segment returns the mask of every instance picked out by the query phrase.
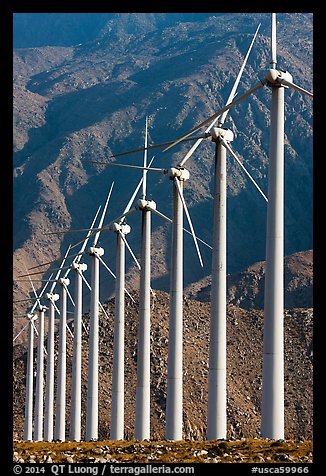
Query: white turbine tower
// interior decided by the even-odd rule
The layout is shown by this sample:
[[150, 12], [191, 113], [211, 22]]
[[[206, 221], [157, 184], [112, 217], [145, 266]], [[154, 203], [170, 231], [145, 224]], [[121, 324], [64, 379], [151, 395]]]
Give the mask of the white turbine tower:
[[55, 424], [55, 440], [60, 441], [65, 441], [65, 421], [66, 399], [66, 335], [67, 313], [67, 287], [70, 283], [69, 278], [60, 278], [59, 283], [61, 287], [60, 294], [60, 310], [59, 333], [59, 342], [57, 368], [57, 384], [56, 401]]
[[[142, 213], [141, 232], [141, 259], [139, 307], [137, 367], [136, 405], [135, 428], [135, 440], [150, 440], [150, 333], [150, 303], [151, 279], [151, 208], [156, 208], [155, 202], [147, 200], [146, 195], [147, 182], [146, 177], [147, 171], [143, 170], [142, 194], [138, 206]], [[143, 166], [147, 169], [148, 122], [146, 117], [144, 153], [144, 157]]]
[[[266, 247], [266, 273], [265, 284], [263, 374], [262, 422], [261, 433], [263, 437], [272, 438], [284, 438], [284, 419], [283, 342], [283, 207], [284, 185], [283, 181], [284, 165], [284, 88], [288, 87], [312, 97], [311, 93], [293, 83], [291, 75], [287, 72], [276, 70], [276, 14], [272, 14], [271, 57], [271, 68], [265, 73], [265, 77], [255, 86], [228, 104], [173, 143], [168, 146], [164, 151], [169, 149], [208, 123], [217, 118], [256, 91], [266, 85], [272, 88], [272, 100], [270, 134], [270, 153]], [[222, 145], [228, 145], [225, 140]]]
[[[102, 247], [96, 247], [100, 234], [98, 231], [95, 235], [94, 241], [88, 252], [92, 259], [91, 292], [90, 319], [89, 344], [88, 376], [87, 399], [86, 430], [86, 441], [98, 440], [98, 356], [99, 334], [99, 258], [105, 253]], [[101, 218], [99, 228], [102, 227], [103, 222], [114, 183], [112, 182]]]
[[39, 303], [38, 310], [39, 315], [38, 320], [38, 334], [37, 357], [37, 364], [36, 387], [35, 398], [34, 421], [34, 441], [43, 441], [43, 403], [44, 381], [44, 313], [47, 308]]
[[284, 273], [283, 269], [284, 263], [284, 130], [284, 94], [285, 88], [291, 88], [312, 97], [311, 93], [292, 83], [292, 76], [287, 72], [276, 70], [276, 14], [273, 12], [271, 31], [271, 66], [266, 75], [267, 84], [272, 88], [271, 112], [269, 166], [268, 183], [268, 194], [269, 200], [267, 218], [266, 247], [265, 291], [264, 302], [264, 331], [263, 354], [262, 405], [261, 435], [266, 438], [279, 439], [284, 439], [284, 370], [283, 329]]
[[59, 299], [59, 295], [53, 292], [57, 283], [67, 255], [70, 248], [68, 247], [66, 254], [56, 275], [49, 293], [45, 294], [49, 304], [48, 332], [47, 339], [47, 355], [46, 378], [46, 393], [45, 398], [44, 421], [44, 441], [53, 441], [54, 421], [54, 379], [55, 365], [54, 358], [55, 352], [54, 348], [55, 316], [56, 309], [59, 315], [60, 312], [55, 303]]

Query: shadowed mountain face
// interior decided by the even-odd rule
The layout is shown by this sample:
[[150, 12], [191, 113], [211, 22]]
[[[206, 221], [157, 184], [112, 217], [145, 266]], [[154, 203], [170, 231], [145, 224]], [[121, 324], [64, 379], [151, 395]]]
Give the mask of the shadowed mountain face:
[[[44, 235], [51, 230], [88, 228], [99, 205], [104, 203], [111, 183], [115, 183], [105, 222], [121, 214], [140, 178], [140, 172], [90, 164], [89, 160], [113, 160], [110, 155], [143, 146], [145, 117], [149, 118], [149, 144], [165, 142], [179, 137], [225, 104], [257, 25], [261, 22], [260, 30], [238, 89], [239, 95], [258, 82], [269, 65], [270, 14], [167, 14], [144, 14], [16, 14], [14, 25], [14, 143], [14, 275], [24, 274], [25, 269], [60, 257], [69, 244], [79, 241], [86, 234]], [[286, 89], [285, 156], [285, 254], [312, 248], [312, 100], [295, 92]], [[235, 273], [265, 258], [266, 203], [232, 158], [228, 156], [228, 273]], [[225, 124], [235, 132], [233, 148], [262, 188], [267, 193], [270, 91], [266, 86], [231, 110]], [[312, 14], [278, 14], [278, 68], [289, 70], [295, 83], [312, 90]], [[202, 143], [188, 163], [190, 178], [185, 185], [185, 194], [197, 235], [211, 244], [214, 144], [208, 139]], [[153, 216], [152, 257], [153, 288], [169, 290], [170, 225]], [[184, 276], [186, 286], [210, 275], [211, 250], [201, 245], [205, 267], [199, 267], [191, 237], [185, 235]], [[148, 173], [148, 197], [155, 200], [160, 211], [171, 217], [171, 183], [167, 177]], [[155, 148], [149, 158], [155, 153], [153, 166], [165, 168], [177, 164], [191, 147], [187, 142], [164, 153]], [[102, 232], [99, 243], [105, 250], [104, 259], [115, 269], [115, 236], [109, 232]], [[136, 213], [128, 220], [133, 230], [127, 238], [137, 255], [140, 250], [140, 214]], [[106, 271], [101, 269], [101, 294], [104, 300], [113, 293], [114, 282]], [[128, 286], [137, 287], [139, 276], [132, 259], [127, 256]], [[23, 299], [29, 289], [29, 282], [16, 282], [15, 299]], [[121, 157], [116, 161], [141, 165], [143, 158], [142, 153]], [[16, 310], [27, 310], [25, 304]]]

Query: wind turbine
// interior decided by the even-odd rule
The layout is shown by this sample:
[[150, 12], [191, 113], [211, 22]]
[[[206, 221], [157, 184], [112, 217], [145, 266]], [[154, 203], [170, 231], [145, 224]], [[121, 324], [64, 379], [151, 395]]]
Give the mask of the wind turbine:
[[33, 412], [34, 380], [34, 331], [38, 336], [38, 332], [35, 326], [34, 322], [37, 318], [37, 314], [34, 314], [34, 312], [28, 312], [25, 316], [28, 320], [27, 324], [23, 327], [13, 340], [14, 342], [22, 332], [28, 327], [28, 341], [27, 354], [26, 377], [25, 411], [24, 416], [24, 441], [33, 441]]
[[[42, 305], [40, 301], [53, 275], [51, 275], [38, 296], [31, 278], [29, 274], [27, 274], [33, 290], [36, 299], [34, 304], [31, 309], [27, 314], [28, 322], [15, 337], [13, 341], [22, 333], [24, 329], [28, 326], [28, 344], [27, 357], [26, 380], [25, 420], [24, 425], [24, 439], [27, 441], [33, 441], [33, 371], [34, 349], [34, 331], [38, 337], [37, 354], [36, 383], [35, 403], [34, 414], [35, 419], [34, 424], [34, 441], [43, 441], [43, 397], [44, 375], [44, 353], [48, 354], [44, 348], [44, 314], [46, 307]], [[38, 305], [39, 314], [39, 332], [36, 328], [34, 322], [38, 317], [34, 312]]]
[[[44, 315], [47, 308], [46, 306], [42, 305], [40, 300], [49, 282], [49, 279], [43, 288], [39, 296], [37, 294], [33, 283], [29, 275], [29, 279], [36, 299], [36, 301], [30, 313], [31, 317], [36, 306], [38, 306], [38, 334], [37, 357], [37, 363], [36, 384], [35, 397], [34, 420], [34, 441], [43, 441], [43, 408], [44, 374]], [[31, 322], [32, 324], [32, 317]]]
[[26, 390], [25, 409], [24, 432], [24, 441], [33, 441], [33, 367], [34, 335], [34, 326], [33, 321], [37, 317], [33, 314], [28, 314], [28, 345], [27, 356], [26, 379]]
[[[267, 202], [266, 197], [257, 184], [241, 163], [231, 148], [230, 143], [233, 139], [233, 131], [222, 127], [230, 110], [226, 110], [221, 117], [217, 116], [204, 133], [211, 136], [215, 145], [214, 188], [213, 227], [212, 279], [211, 288], [210, 346], [208, 380], [208, 405], [207, 428], [207, 439], [212, 440], [226, 438], [227, 430], [227, 421], [226, 350], [226, 249], [226, 237], [227, 225], [226, 221], [227, 189], [226, 150], [230, 152], [242, 167]], [[251, 42], [226, 104], [232, 103], [247, 61], [260, 27], [259, 23]], [[183, 166], [203, 140], [199, 138], [179, 164]], [[218, 120], [217, 128], [215, 125]]]
[[[155, 202], [146, 200], [146, 177], [147, 171], [144, 169], [143, 174], [142, 191], [141, 200], [137, 203], [142, 214], [141, 231], [140, 287], [139, 308], [137, 367], [136, 404], [135, 433], [135, 440], [150, 440], [150, 293], [151, 289], [150, 285], [151, 275], [150, 261], [151, 239], [151, 208], [156, 208]], [[145, 133], [144, 156], [143, 167], [147, 167], [148, 122], [146, 116]]]
[[[283, 177], [284, 171], [284, 88], [291, 88], [313, 98], [311, 93], [292, 82], [292, 77], [287, 71], [276, 70], [276, 14], [272, 13], [271, 53], [271, 66], [259, 83], [242, 95], [228, 104], [163, 150], [166, 151], [208, 123], [219, 117], [247, 97], [267, 84], [272, 90], [272, 101], [270, 131], [270, 145], [268, 191], [267, 228], [266, 245], [266, 264], [264, 320], [263, 371], [263, 385], [261, 433], [263, 437], [280, 439], [284, 438], [284, 389], [283, 374], [284, 370], [283, 341], [283, 249], [284, 233], [283, 229], [284, 187]], [[215, 436], [209, 431], [208, 437]], [[212, 275], [212, 291], [214, 277]], [[218, 193], [214, 201], [218, 200]], [[221, 164], [224, 159], [220, 157]]]
[[[104, 249], [96, 246], [101, 232], [96, 232], [93, 243], [88, 252], [92, 259], [91, 290], [90, 321], [89, 346], [88, 375], [87, 400], [86, 427], [86, 441], [98, 440], [98, 357], [99, 335], [99, 317], [98, 313], [99, 307], [99, 259], [104, 253]], [[100, 221], [99, 227], [101, 229], [114, 184], [112, 183]]]
[[63, 278], [65, 277], [59, 279], [59, 283], [61, 287], [60, 292], [60, 310], [59, 333], [58, 362], [57, 360], [57, 384], [56, 401], [55, 424], [55, 441], [65, 441], [65, 421], [66, 399], [66, 335], [67, 313], [67, 295], [68, 291], [67, 287], [70, 283], [69, 278]]
[[276, 70], [277, 59], [276, 50], [276, 14], [273, 12], [271, 26], [271, 52], [270, 69], [266, 75], [267, 83], [272, 91], [271, 108], [269, 170], [268, 181], [268, 194], [269, 200], [267, 216], [266, 249], [265, 289], [264, 302], [264, 331], [263, 354], [262, 401], [261, 434], [263, 438], [284, 439], [284, 361], [283, 338], [284, 276], [284, 171], [284, 92], [286, 88], [291, 88], [309, 96], [314, 97], [311, 93], [293, 83], [290, 73]]

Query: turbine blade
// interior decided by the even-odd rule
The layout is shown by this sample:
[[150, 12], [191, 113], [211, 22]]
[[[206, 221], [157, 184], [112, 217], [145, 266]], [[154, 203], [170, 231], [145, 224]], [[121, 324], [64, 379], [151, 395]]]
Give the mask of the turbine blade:
[[[116, 279], [116, 275], [113, 272], [107, 265], [102, 258], [103, 257], [98, 256], [98, 258], [103, 265], [112, 276]], [[125, 291], [126, 293], [130, 298], [133, 302], [135, 302], [131, 295], [130, 294], [126, 289], [125, 287]]]
[[[173, 222], [173, 220], [162, 213], [156, 209], [151, 209], [151, 213], [152, 212], [164, 219], [171, 223]], [[207, 243], [198, 237], [196, 236], [197, 241], [199, 241], [209, 248], [212, 249], [212, 246]], [[190, 235], [193, 233], [185, 228], [183, 228], [184, 231]]]
[[[123, 213], [127, 213], [129, 210], [134, 201], [137, 194], [143, 182], [143, 176], [138, 183], [138, 184], [129, 201]], [[155, 157], [154, 155], [147, 166], [150, 167]]]
[[[61, 268], [55, 268], [51, 270], [40, 271], [38, 272], [30, 273], [30, 277], [31, 276], [39, 274], [44, 274], [48, 272], [49, 271], [58, 271], [60, 269], [67, 269], [70, 267], [65, 267]], [[18, 277], [24, 277], [28, 275], [22, 275]]]
[[39, 334], [37, 328], [36, 329], [35, 325], [33, 321], [31, 321], [31, 324], [37, 337], [38, 337]]
[[66, 327], [68, 331], [69, 332], [71, 337], [74, 338], [73, 334], [69, 326], [68, 327], [68, 322], [66, 322]]
[[70, 243], [67, 249], [64, 257], [57, 273], [55, 277], [55, 281], [52, 286], [50, 291], [51, 295], [56, 285], [60, 275], [66, 259], [71, 247]]
[[263, 197], [266, 202], [268, 202], [268, 199], [256, 182], [251, 175], [246, 169], [242, 163], [236, 155], [233, 150], [227, 142], [222, 138], [220, 138], [221, 142], [224, 146], [231, 154], [236, 160], [246, 174], [258, 190]]
[[68, 296], [74, 307], [75, 307], [75, 303], [66, 284], [63, 284], [64, 287], [66, 291]]
[[[198, 241], [199, 241], [205, 245], [207, 247], [211, 249], [213, 249], [211, 245], [210, 245], [206, 242], [201, 239], [196, 235], [197, 242]], [[183, 228], [184, 231], [190, 235], [192, 235], [191, 231], [187, 230], [188, 229]]]
[[90, 291], [91, 291], [91, 287], [85, 277], [84, 274], [77, 269], [78, 274], [80, 275], [82, 279], [85, 283]]
[[277, 61], [276, 50], [276, 13], [272, 13], [271, 30], [271, 62], [270, 60], [271, 68], [275, 69]]
[[14, 303], [25, 302], [29, 301], [33, 301], [33, 299], [31, 296], [30, 298], [20, 300], [16, 300], [12, 302]]
[[56, 305], [54, 301], [52, 301], [53, 304], [56, 311], [57, 311], [58, 315], [60, 315], [60, 311]]
[[[115, 157], [117, 157], [130, 154], [137, 152], [143, 151], [145, 150], [143, 146], [142, 148], [140, 148], [114, 155], [110, 156], [110, 158]], [[146, 150], [168, 146], [174, 143], [172, 142], [167, 142], [159, 144], [146, 147]], [[200, 137], [196, 137], [192, 138], [189, 138], [183, 141], [184, 142], [198, 139]]]
[[108, 320], [109, 318], [109, 317], [100, 301], [99, 300], [99, 305], [101, 309], [104, 313], [106, 316]]
[[288, 87], [306, 95], [312, 98], [313, 98], [313, 94], [310, 92], [295, 84], [282, 78], [280, 78], [279, 77], [278, 82]]
[[144, 168], [143, 173], [142, 192], [142, 199], [145, 199], [146, 197], [146, 179], [147, 173], [146, 169], [147, 165], [147, 155], [148, 135], [148, 119], [146, 115], [145, 132], [144, 152], [143, 165]]
[[203, 263], [202, 259], [197, 240], [192, 223], [183, 195], [177, 177], [175, 177], [174, 180], [175, 185], [177, 188], [178, 193], [182, 203], [188, 221], [195, 245], [200, 263], [203, 268]]
[[[242, 95], [240, 96], [229, 104], [220, 109], [219, 111], [211, 116], [207, 119], [196, 126], [190, 131], [181, 137], [163, 150], [163, 153], [176, 145], [182, 141], [194, 132], [195, 132], [202, 127], [211, 121], [219, 116], [239, 103], [248, 96], [250, 95], [264, 86], [267, 80], [262, 79], [259, 83]], [[201, 137], [206, 137], [205, 135]]]
[[151, 207], [151, 212], [164, 219], [172, 223], [174, 221], [162, 213], [157, 210], [158, 209], [152, 209]]
[[126, 246], [130, 253], [138, 268], [141, 269], [141, 267], [138, 261], [129, 244], [123, 233], [120, 230], [119, 233]]
[[96, 213], [90, 228], [88, 232], [85, 240], [80, 250], [79, 257], [77, 257], [76, 261], [74, 260], [75, 262], [79, 263], [82, 255], [87, 245], [88, 240], [92, 229], [93, 229], [98, 215], [101, 208], [101, 206], [100, 204]]
[[[50, 279], [52, 280], [42, 279], [32, 279], [33, 282], [53, 282], [54, 280]], [[16, 279], [13, 281], [18, 282], [26, 282], [28, 281], [29, 283], [29, 279]]]
[[[46, 265], [55, 263], [59, 261], [61, 261], [62, 257], [59, 258], [55, 260], [49, 261], [51, 262], [46, 262], [36, 266], [29, 268], [29, 270], [32, 270], [41, 267], [46, 266]], [[78, 256], [80, 254], [84, 254], [82, 253], [78, 253], [76, 254], [67, 256], [68, 258], [72, 258]], [[65, 232], [61, 232], [59, 233], [63, 233]], [[56, 233], [52, 233], [50, 234], [54, 234]]]
[[[135, 208], [132, 209], [126, 213], [121, 215], [106, 225], [104, 227], [95, 229], [91, 232], [90, 236], [91, 236], [97, 232], [102, 230], [109, 229], [111, 225], [123, 218], [133, 213], [138, 210]], [[83, 242], [86, 238], [84, 238], [84, 239], [73, 245], [72, 244], [72, 248], [73, 248]]]
[[29, 324], [30, 322], [29, 320], [27, 323], [18, 333], [13, 339], [13, 342], [15, 342], [15, 340], [19, 337]]
[[[112, 182], [105, 204], [102, 214], [99, 224], [99, 228], [101, 228], [103, 224], [108, 205], [111, 195], [114, 184], [114, 182]], [[93, 246], [95, 247], [97, 243], [101, 232], [99, 231], [98, 231], [95, 236]]]
[[113, 272], [108, 266], [102, 258], [101, 256], [97, 256], [100, 261], [102, 264], [112, 276], [116, 279], [116, 275]]
[[[33, 283], [29, 274], [28, 275], [28, 277], [33, 290], [34, 294], [36, 298], [36, 299], [39, 303], [40, 305], [40, 301], [38, 297]], [[28, 273], [28, 271], [25, 265], [25, 269], [27, 273]]]
[[112, 163], [106, 162], [108, 163], [97, 161], [89, 161], [87, 162], [101, 164], [107, 166], [119, 167], [124, 168], [128, 168], [133, 169], [150, 171], [154, 172], [165, 173], [166, 169], [158, 168], [153, 168], [138, 166], [126, 164], [120, 164]]
[[[90, 228], [85, 229], [69, 230], [59, 230], [52, 232], [42, 233], [45, 235], [63, 234], [70, 234], [77, 233], [86, 232], [90, 230]], [[57, 261], [60, 261], [61, 258], [58, 259], [51, 262], [50, 263]], [[93, 229], [96, 230], [96, 229], [97, 228]], [[32, 269], [34, 268], [29, 268]], [[47, 264], [49, 264], [48, 262]]]
[[[243, 62], [237, 77], [231, 91], [226, 104], [230, 104], [233, 100], [236, 94], [237, 89], [242, 75], [249, 56], [261, 24], [259, 24], [254, 35]], [[219, 122], [222, 126], [224, 124], [226, 117], [229, 112], [229, 110], [228, 110], [223, 113], [221, 118]]]
[[[41, 291], [40, 295], [39, 293], [39, 298], [41, 298], [47, 287], [50, 281], [49, 280], [52, 278], [53, 274], [52, 272], [51, 274], [48, 281], [46, 282], [42, 290]], [[30, 310], [31, 314], [34, 310], [36, 306], [36, 303], [34, 303], [34, 304], [31, 311]]]

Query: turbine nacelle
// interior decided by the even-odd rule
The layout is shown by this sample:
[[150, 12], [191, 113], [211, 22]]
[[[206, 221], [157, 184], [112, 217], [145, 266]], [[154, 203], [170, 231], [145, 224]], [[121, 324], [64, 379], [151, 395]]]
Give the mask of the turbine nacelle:
[[59, 298], [59, 294], [53, 293], [46, 293], [46, 299], [53, 301], [57, 301]]
[[28, 313], [26, 317], [32, 321], [36, 320], [37, 319], [37, 315], [33, 313]]
[[59, 280], [59, 284], [62, 286], [67, 286], [71, 283], [70, 282], [69, 278], [60, 278]]
[[[280, 82], [283, 80], [287, 81], [291, 83], [293, 82], [293, 78], [291, 74], [290, 73], [286, 71], [282, 71], [275, 69], [272, 68], [265, 72], [265, 78], [269, 86], [273, 86], [280, 85], [281, 87], [282, 83]], [[288, 86], [282, 85], [286, 87]]]
[[156, 204], [153, 200], [139, 199], [137, 203], [137, 207], [138, 209], [147, 211], [148, 210], [156, 210]]
[[213, 127], [211, 131], [212, 140], [215, 141], [221, 138], [228, 142], [229, 142], [233, 141], [234, 137], [234, 136], [233, 132], [229, 129], [220, 127]]
[[40, 304], [38, 308], [38, 311], [40, 312], [44, 312], [49, 308], [44, 305]]
[[189, 179], [190, 178], [190, 174], [188, 170], [184, 168], [172, 168], [163, 173], [167, 173], [170, 177], [172, 179], [176, 178], [176, 177], [184, 181]]
[[90, 255], [94, 255], [103, 256], [104, 254], [104, 249], [100, 247], [91, 246], [88, 251], [89, 256]]
[[131, 229], [131, 228], [128, 224], [124, 223], [114, 223], [111, 228], [112, 230], [113, 231], [117, 233], [121, 233], [125, 235], [130, 233]]
[[76, 270], [83, 272], [87, 270], [87, 264], [83, 263], [79, 263], [75, 262], [73, 263], [72, 263], [70, 267], [72, 267], [70, 268], [74, 270], [78, 271]]

